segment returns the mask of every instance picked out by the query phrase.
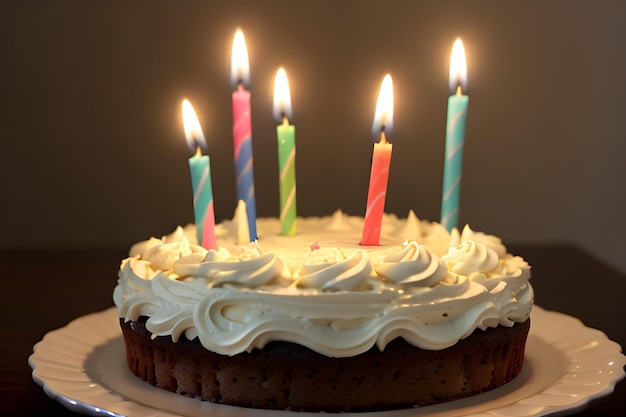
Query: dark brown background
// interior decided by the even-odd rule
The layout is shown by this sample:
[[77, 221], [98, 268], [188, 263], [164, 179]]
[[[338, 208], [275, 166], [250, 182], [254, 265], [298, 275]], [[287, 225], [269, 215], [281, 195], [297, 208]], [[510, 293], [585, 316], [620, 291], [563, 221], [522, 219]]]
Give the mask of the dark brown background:
[[94, 2], [57, 0], [48, 2], [17, 1], [0, 4], [0, 173], [2, 188], [0, 245], [123, 245], [165, 232], [192, 220], [191, 191], [179, 104], [185, 96], [195, 105], [210, 145], [217, 221], [231, 217], [235, 204], [229, 72], [232, 35], [238, 26], [245, 31], [250, 57], [253, 100], [253, 133], [258, 213], [275, 217], [278, 206], [276, 144], [271, 105], [273, 75], [279, 66], [285, 67], [291, 83], [297, 138], [298, 207], [301, 215], [326, 215], [338, 208], [355, 215], [363, 215], [371, 154], [370, 130], [377, 92], [384, 73], [393, 74], [396, 110], [395, 131], [388, 136], [395, 143], [386, 210], [405, 216], [410, 208], [423, 218], [439, 220], [450, 48], [457, 35], [464, 39], [468, 62], [470, 96], [461, 202], [461, 221], [503, 237], [506, 243], [572, 243], [626, 272], [623, 238], [626, 233], [624, 188], [626, 176], [624, 114], [626, 110], [626, 3], [618, 1], [444, 2], [400, 1], [172, 1]]

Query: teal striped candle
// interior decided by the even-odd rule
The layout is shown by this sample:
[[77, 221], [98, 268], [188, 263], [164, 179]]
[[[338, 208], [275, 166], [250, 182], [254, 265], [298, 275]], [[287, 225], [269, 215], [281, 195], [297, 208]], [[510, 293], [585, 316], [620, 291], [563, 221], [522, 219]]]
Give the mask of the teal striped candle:
[[215, 224], [213, 197], [210, 170], [210, 159], [208, 155], [202, 155], [198, 147], [196, 154], [188, 159], [192, 182], [194, 213], [198, 243], [206, 249], [217, 249], [216, 239], [214, 230]]
[[188, 100], [184, 100], [182, 106], [183, 117], [186, 139], [191, 150], [195, 149], [195, 154], [188, 159], [192, 183], [194, 214], [198, 244], [202, 245], [206, 249], [217, 249], [215, 233], [215, 220], [212, 187], [210, 168], [210, 159], [208, 155], [202, 155], [201, 149], [206, 147], [206, 140], [193, 108]]
[[450, 69], [450, 88], [456, 87], [456, 94], [449, 97], [448, 103], [446, 130], [445, 154], [441, 211], [441, 223], [449, 232], [458, 225], [460, 192], [466, 119], [469, 97], [462, 94], [461, 83], [466, 83], [467, 73], [464, 50], [461, 40], [457, 38], [452, 51]]

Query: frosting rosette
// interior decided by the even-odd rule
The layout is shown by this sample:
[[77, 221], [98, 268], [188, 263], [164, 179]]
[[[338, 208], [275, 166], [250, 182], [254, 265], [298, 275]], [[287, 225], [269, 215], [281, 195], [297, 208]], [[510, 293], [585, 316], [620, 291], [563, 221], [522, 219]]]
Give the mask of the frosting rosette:
[[323, 291], [329, 290], [342, 291], [354, 291], [361, 287], [371, 275], [372, 271], [372, 265], [367, 254], [361, 251], [347, 250], [333, 247], [331, 248], [321, 248], [312, 250], [308, 259], [297, 274], [296, 273], [298, 286], [321, 289]]
[[382, 262], [378, 263], [375, 268], [376, 272], [385, 280], [398, 284], [425, 286], [432, 286], [448, 275], [445, 264], [435, 255], [430, 253], [424, 246], [413, 241], [411, 242], [405, 242], [399, 250], [391, 252], [384, 256]]
[[496, 252], [481, 243], [473, 241], [467, 241], [457, 246], [450, 247], [448, 253], [441, 258], [445, 263], [449, 271], [462, 275], [469, 275], [473, 273], [482, 273], [492, 271], [498, 264], [499, 258]]

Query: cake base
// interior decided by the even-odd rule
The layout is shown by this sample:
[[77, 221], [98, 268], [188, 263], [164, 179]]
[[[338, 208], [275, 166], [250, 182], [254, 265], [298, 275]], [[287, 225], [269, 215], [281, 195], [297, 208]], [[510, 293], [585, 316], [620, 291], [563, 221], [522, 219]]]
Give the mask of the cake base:
[[183, 337], [175, 344], [170, 337], [159, 336], [152, 340], [151, 334], [145, 327], [146, 318], [142, 317], [138, 321], [120, 322], [125, 341], [128, 365], [133, 374], [150, 384], [166, 390], [212, 402], [252, 408], [334, 412], [376, 411], [421, 406], [449, 401], [478, 394], [495, 388], [515, 378], [522, 369], [526, 339], [530, 325], [530, 320], [508, 328], [500, 326], [483, 331], [478, 330], [448, 349], [434, 351], [417, 348], [399, 338], [389, 343], [383, 352], [374, 347], [367, 352], [353, 357], [333, 358], [322, 355], [302, 346], [287, 342], [271, 342], [262, 349], [230, 356], [222, 355], [206, 350], [197, 339], [191, 341]]

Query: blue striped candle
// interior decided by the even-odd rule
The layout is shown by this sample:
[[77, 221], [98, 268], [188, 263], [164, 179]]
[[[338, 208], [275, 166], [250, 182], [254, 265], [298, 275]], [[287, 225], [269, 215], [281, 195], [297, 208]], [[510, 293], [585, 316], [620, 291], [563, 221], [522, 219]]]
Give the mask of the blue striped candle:
[[450, 84], [452, 88], [456, 87], [456, 94], [449, 97], [448, 102], [446, 129], [445, 155], [441, 212], [441, 223], [449, 232], [458, 225], [460, 192], [466, 119], [469, 97], [463, 94], [460, 84], [466, 82], [467, 74], [464, 50], [461, 40], [457, 38], [452, 51], [450, 70]]

